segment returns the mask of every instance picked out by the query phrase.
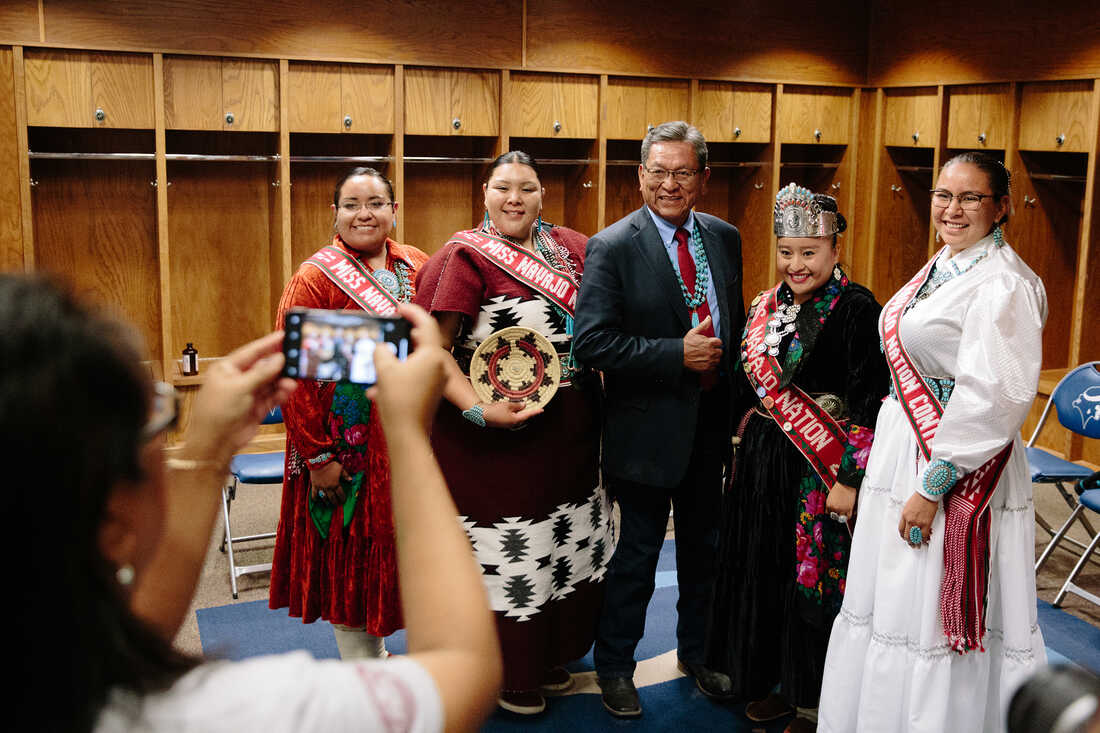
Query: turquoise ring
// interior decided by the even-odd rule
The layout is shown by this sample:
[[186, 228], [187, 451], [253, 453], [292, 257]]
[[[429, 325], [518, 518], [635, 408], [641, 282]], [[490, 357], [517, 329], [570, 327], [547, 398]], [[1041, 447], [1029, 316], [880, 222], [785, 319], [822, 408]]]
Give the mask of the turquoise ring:
[[923, 537], [922, 530], [917, 526], [912, 526], [909, 531], [908, 535], [909, 543], [914, 546], [918, 546], [922, 544], [924, 539]]

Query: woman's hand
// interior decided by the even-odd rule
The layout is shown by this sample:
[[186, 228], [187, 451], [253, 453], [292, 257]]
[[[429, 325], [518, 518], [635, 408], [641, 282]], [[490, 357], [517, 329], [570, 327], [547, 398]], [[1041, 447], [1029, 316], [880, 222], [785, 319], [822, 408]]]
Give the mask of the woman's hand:
[[826, 509], [829, 513], [844, 517], [839, 521], [846, 521], [854, 517], [857, 498], [857, 490], [838, 481], [828, 492], [826, 503]]
[[315, 502], [322, 501], [334, 506], [342, 505], [345, 500], [345, 493], [339, 481], [351, 479], [344, 471], [341, 464], [334, 460], [317, 469], [310, 469], [311, 497]]
[[496, 428], [514, 428], [521, 425], [530, 418], [543, 412], [542, 408], [537, 406], [525, 407], [525, 402], [511, 402], [506, 401], [483, 404], [483, 417], [487, 425]]
[[275, 407], [282, 404], [297, 385], [293, 379], [279, 378], [284, 362], [281, 346], [283, 333], [279, 331], [238, 348], [209, 368], [203, 385], [196, 397], [182, 452], [186, 458], [209, 462], [220, 467], [228, 464], [229, 459], [251, 440], [265, 414]]
[[932, 534], [931, 525], [939, 507], [939, 503], [928, 499], [918, 493], [914, 492], [903, 507], [898, 526], [898, 530], [902, 540], [909, 544], [909, 530], [914, 526], [920, 528], [923, 540], [922, 544], [928, 544]]
[[445, 363], [449, 356], [442, 348], [443, 339], [437, 322], [422, 308], [413, 304], [398, 305], [398, 312], [412, 324], [411, 337], [415, 348], [403, 364], [387, 349], [378, 349], [375, 353], [375, 363], [378, 374], [377, 383], [367, 391], [367, 396], [379, 405], [379, 416], [387, 435], [411, 428], [427, 434], [433, 421], [446, 378]]

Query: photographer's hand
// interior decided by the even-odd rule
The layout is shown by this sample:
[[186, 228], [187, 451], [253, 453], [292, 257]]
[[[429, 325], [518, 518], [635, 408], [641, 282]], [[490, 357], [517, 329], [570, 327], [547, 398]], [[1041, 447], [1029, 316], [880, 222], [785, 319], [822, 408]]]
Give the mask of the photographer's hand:
[[162, 493], [164, 523], [151, 559], [133, 586], [130, 608], [169, 641], [174, 637], [189, 607], [193, 591], [204, 562], [208, 542], [221, 500], [219, 488], [226, 475], [229, 459], [256, 434], [260, 421], [269, 410], [282, 403], [297, 386], [293, 380], [278, 377], [284, 363], [281, 351], [282, 332], [276, 332], [237, 349], [211, 367], [195, 400], [184, 442], [177, 459], [165, 461], [169, 470], [153, 483]]
[[447, 731], [477, 730], [494, 707], [501, 682], [501, 663], [495, 623], [470, 543], [456, 517], [457, 512], [428, 441], [428, 432], [434, 418], [446, 376], [443, 364], [452, 359], [443, 348], [439, 328], [431, 317], [418, 306], [402, 305], [398, 311], [413, 324], [412, 338], [416, 348], [404, 363], [382, 348], [376, 352], [378, 382], [367, 394], [378, 406], [391, 464], [391, 485], [402, 610], [406, 621], [409, 656], [431, 674], [442, 699]]

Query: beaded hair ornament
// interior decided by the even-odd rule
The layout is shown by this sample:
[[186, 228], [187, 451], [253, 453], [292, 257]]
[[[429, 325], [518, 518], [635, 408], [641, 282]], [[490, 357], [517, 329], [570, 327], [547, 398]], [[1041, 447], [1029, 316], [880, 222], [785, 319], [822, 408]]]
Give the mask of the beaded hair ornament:
[[774, 231], [777, 237], [825, 237], [841, 232], [846, 228], [836, 212], [823, 210], [812, 192], [791, 182], [777, 193], [774, 209]]

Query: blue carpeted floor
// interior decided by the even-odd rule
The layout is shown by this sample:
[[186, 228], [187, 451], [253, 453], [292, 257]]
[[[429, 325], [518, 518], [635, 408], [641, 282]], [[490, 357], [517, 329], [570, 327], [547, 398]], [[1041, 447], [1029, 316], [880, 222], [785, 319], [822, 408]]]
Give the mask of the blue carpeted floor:
[[[735, 733], [755, 731], [782, 732], [786, 719], [767, 725], [749, 722], [743, 715], [743, 705], [715, 705], [696, 690], [692, 681], [683, 677], [639, 688], [644, 714], [642, 718], [631, 721], [615, 720], [606, 714], [595, 694], [577, 694], [548, 699], [548, 713], [534, 718], [520, 717], [499, 710], [483, 728], [492, 733], [628, 729], [634, 733], [675, 730], [679, 732], [720, 730]], [[269, 611], [264, 600], [197, 610], [198, 625], [205, 654], [234, 659], [307, 648], [316, 658], [337, 658], [339, 654], [330, 626], [326, 623], [303, 624], [282, 611]], [[1051, 663], [1068, 661], [1100, 672], [1100, 630], [1040, 600], [1038, 616]], [[672, 541], [666, 541], [658, 567], [657, 588], [648, 610], [645, 635], [637, 649], [638, 660], [654, 658], [675, 648], [675, 561]], [[399, 632], [386, 640], [390, 652], [405, 652], [405, 633]], [[575, 673], [593, 670], [591, 653], [569, 667]]]

